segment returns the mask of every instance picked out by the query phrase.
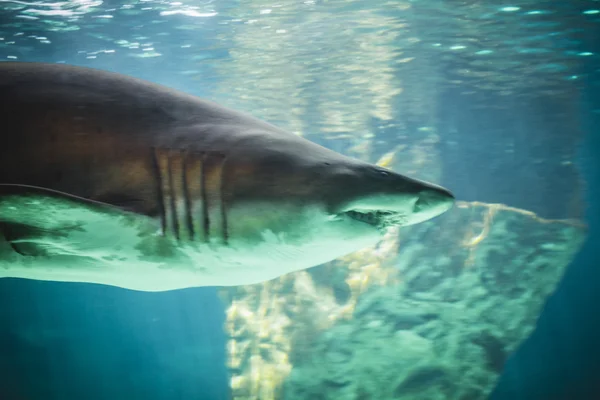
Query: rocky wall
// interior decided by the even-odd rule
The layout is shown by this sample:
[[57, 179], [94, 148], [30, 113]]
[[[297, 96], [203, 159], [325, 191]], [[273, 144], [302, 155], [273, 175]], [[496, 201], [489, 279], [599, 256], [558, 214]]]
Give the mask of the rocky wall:
[[450, 212], [432, 221], [390, 233], [379, 245], [325, 265], [285, 276], [263, 284], [229, 289], [223, 293], [229, 303], [227, 323], [229, 364], [234, 399], [324, 399], [400, 399], [484, 399], [494, 386], [507, 357], [532, 331], [545, 300], [552, 293], [585, 236], [585, 227], [576, 221], [543, 219], [532, 213], [502, 205], [461, 202]]

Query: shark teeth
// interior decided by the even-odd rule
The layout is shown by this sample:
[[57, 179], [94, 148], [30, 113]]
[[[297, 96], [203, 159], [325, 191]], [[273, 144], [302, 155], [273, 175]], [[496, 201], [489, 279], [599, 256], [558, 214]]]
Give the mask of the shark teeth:
[[359, 211], [355, 210], [351, 210], [344, 213], [351, 218], [380, 228], [384, 228], [390, 226], [397, 225], [401, 225], [405, 222], [406, 218], [405, 216], [399, 213], [391, 211], [371, 211], [363, 210]]

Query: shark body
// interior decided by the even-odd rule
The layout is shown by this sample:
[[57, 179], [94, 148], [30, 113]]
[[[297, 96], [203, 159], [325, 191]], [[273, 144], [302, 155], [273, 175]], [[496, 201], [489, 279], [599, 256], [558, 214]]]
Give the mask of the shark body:
[[0, 277], [98, 283], [145, 291], [161, 291], [196, 286], [226, 286], [258, 283], [294, 271], [315, 266], [376, 243], [387, 226], [419, 223], [443, 213], [452, 206], [454, 198], [448, 190], [343, 155], [250, 116], [166, 87], [116, 73], [68, 65], [2, 62], [0, 72]]

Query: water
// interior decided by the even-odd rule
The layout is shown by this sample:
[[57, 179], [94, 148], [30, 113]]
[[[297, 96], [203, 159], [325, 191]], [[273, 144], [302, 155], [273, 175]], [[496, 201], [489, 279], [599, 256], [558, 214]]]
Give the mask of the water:
[[[163, 293], [142, 293], [101, 286], [9, 280], [0, 280], [0, 399], [223, 399], [232, 394], [235, 399], [469, 399], [492, 398], [595, 399], [597, 337], [594, 210], [593, 135], [598, 129], [600, 1], [522, 1], [510, 3], [440, 1], [385, 2], [333, 1], [105, 2], [99, 1], [0, 1], [0, 59], [68, 63], [116, 71], [157, 82], [243, 110], [342, 153], [373, 162], [379, 161], [405, 174], [441, 183], [453, 190], [463, 206], [442, 217], [389, 236], [382, 245], [331, 264], [264, 284], [225, 291], [208, 287]], [[541, 312], [538, 329], [529, 337]], [[591, 223], [587, 233], [580, 223]]]

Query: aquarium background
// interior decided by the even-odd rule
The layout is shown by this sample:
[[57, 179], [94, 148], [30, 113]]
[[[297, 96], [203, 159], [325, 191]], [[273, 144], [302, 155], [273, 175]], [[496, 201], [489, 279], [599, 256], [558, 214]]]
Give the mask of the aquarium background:
[[162, 293], [142, 293], [104, 286], [0, 279], [0, 399], [402, 399], [597, 399], [599, 394], [598, 303], [598, 173], [600, 110], [600, 2], [594, 1], [327, 1], [116, 1], [84, 0], [53, 2], [1, 1], [0, 6], [0, 59], [70, 63], [121, 72], [177, 88], [253, 114], [331, 148], [451, 188], [462, 203], [452, 213], [387, 237], [382, 246], [355, 254], [333, 263], [265, 284], [227, 290], [200, 288]]

